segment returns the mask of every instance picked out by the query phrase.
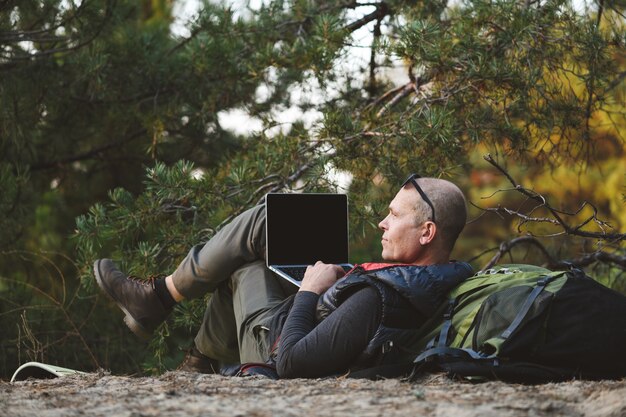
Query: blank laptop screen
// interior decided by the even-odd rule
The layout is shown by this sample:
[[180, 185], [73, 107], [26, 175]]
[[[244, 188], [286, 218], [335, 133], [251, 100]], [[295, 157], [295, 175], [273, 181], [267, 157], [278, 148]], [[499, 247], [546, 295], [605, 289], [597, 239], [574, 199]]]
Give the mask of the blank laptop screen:
[[267, 258], [268, 265], [283, 265], [312, 264], [319, 260], [328, 263], [339, 264], [348, 262], [348, 216], [347, 195], [343, 194], [268, 194], [266, 198]]

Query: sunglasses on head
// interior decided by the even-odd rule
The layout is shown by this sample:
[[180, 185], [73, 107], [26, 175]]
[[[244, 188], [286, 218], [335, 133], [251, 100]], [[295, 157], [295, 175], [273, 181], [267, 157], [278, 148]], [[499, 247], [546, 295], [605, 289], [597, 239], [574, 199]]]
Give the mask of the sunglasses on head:
[[415, 188], [420, 195], [423, 200], [428, 204], [431, 209], [432, 213], [432, 222], [435, 223], [435, 210], [434, 206], [430, 200], [422, 189], [417, 182], [416, 179], [421, 178], [419, 174], [412, 173], [403, 183], [401, 189], [409, 183], [411, 183]]

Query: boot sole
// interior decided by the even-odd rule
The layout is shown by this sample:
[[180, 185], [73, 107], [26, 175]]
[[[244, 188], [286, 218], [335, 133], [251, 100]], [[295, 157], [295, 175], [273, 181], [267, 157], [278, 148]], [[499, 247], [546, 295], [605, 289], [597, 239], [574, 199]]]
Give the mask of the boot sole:
[[99, 269], [101, 260], [97, 260], [94, 264], [94, 274], [96, 281], [98, 285], [101, 289], [108, 297], [110, 299], [115, 302], [118, 307], [124, 312], [125, 316], [123, 320], [127, 327], [137, 336], [142, 339], [146, 340], [151, 338], [152, 334], [145, 329], [138, 321], [134, 319], [130, 312], [119, 302], [115, 298], [109, 291], [107, 287], [102, 280], [100, 269]]

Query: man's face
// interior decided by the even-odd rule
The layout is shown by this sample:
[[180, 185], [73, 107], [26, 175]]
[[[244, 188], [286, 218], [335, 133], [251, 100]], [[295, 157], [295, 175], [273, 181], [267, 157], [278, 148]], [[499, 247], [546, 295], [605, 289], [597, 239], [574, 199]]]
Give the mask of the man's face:
[[407, 187], [405, 187], [400, 190], [392, 201], [389, 206], [389, 214], [378, 224], [379, 228], [383, 230], [382, 241], [382, 258], [388, 261], [392, 261], [410, 264], [417, 261], [422, 250], [422, 246], [419, 241], [420, 231], [423, 227], [423, 224], [417, 224], [415, 207], [420, 197], [416, 191]]

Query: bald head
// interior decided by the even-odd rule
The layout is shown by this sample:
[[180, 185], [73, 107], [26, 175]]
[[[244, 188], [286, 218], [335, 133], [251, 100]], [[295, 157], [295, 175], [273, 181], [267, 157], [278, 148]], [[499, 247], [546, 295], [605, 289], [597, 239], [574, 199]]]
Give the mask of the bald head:
[[[433, 205], [435, 210], [435, 222], [437, 226], [437, 233], [442, 249], [451, 252], [458, 237], [464, 227], [467, 220], [467, 210], [465, 197], [460, 189], [454, 184], [445, 180], [433, 178], [418, 178], [417, 182]], [[428, 220], [432, 220], [433, 214], [430, 206], [421, 198], [419, 198], [416, 207], [416, 219], [420, 224]], [[409, 183], [405, 187], [413, 188], [413, 185]]]

